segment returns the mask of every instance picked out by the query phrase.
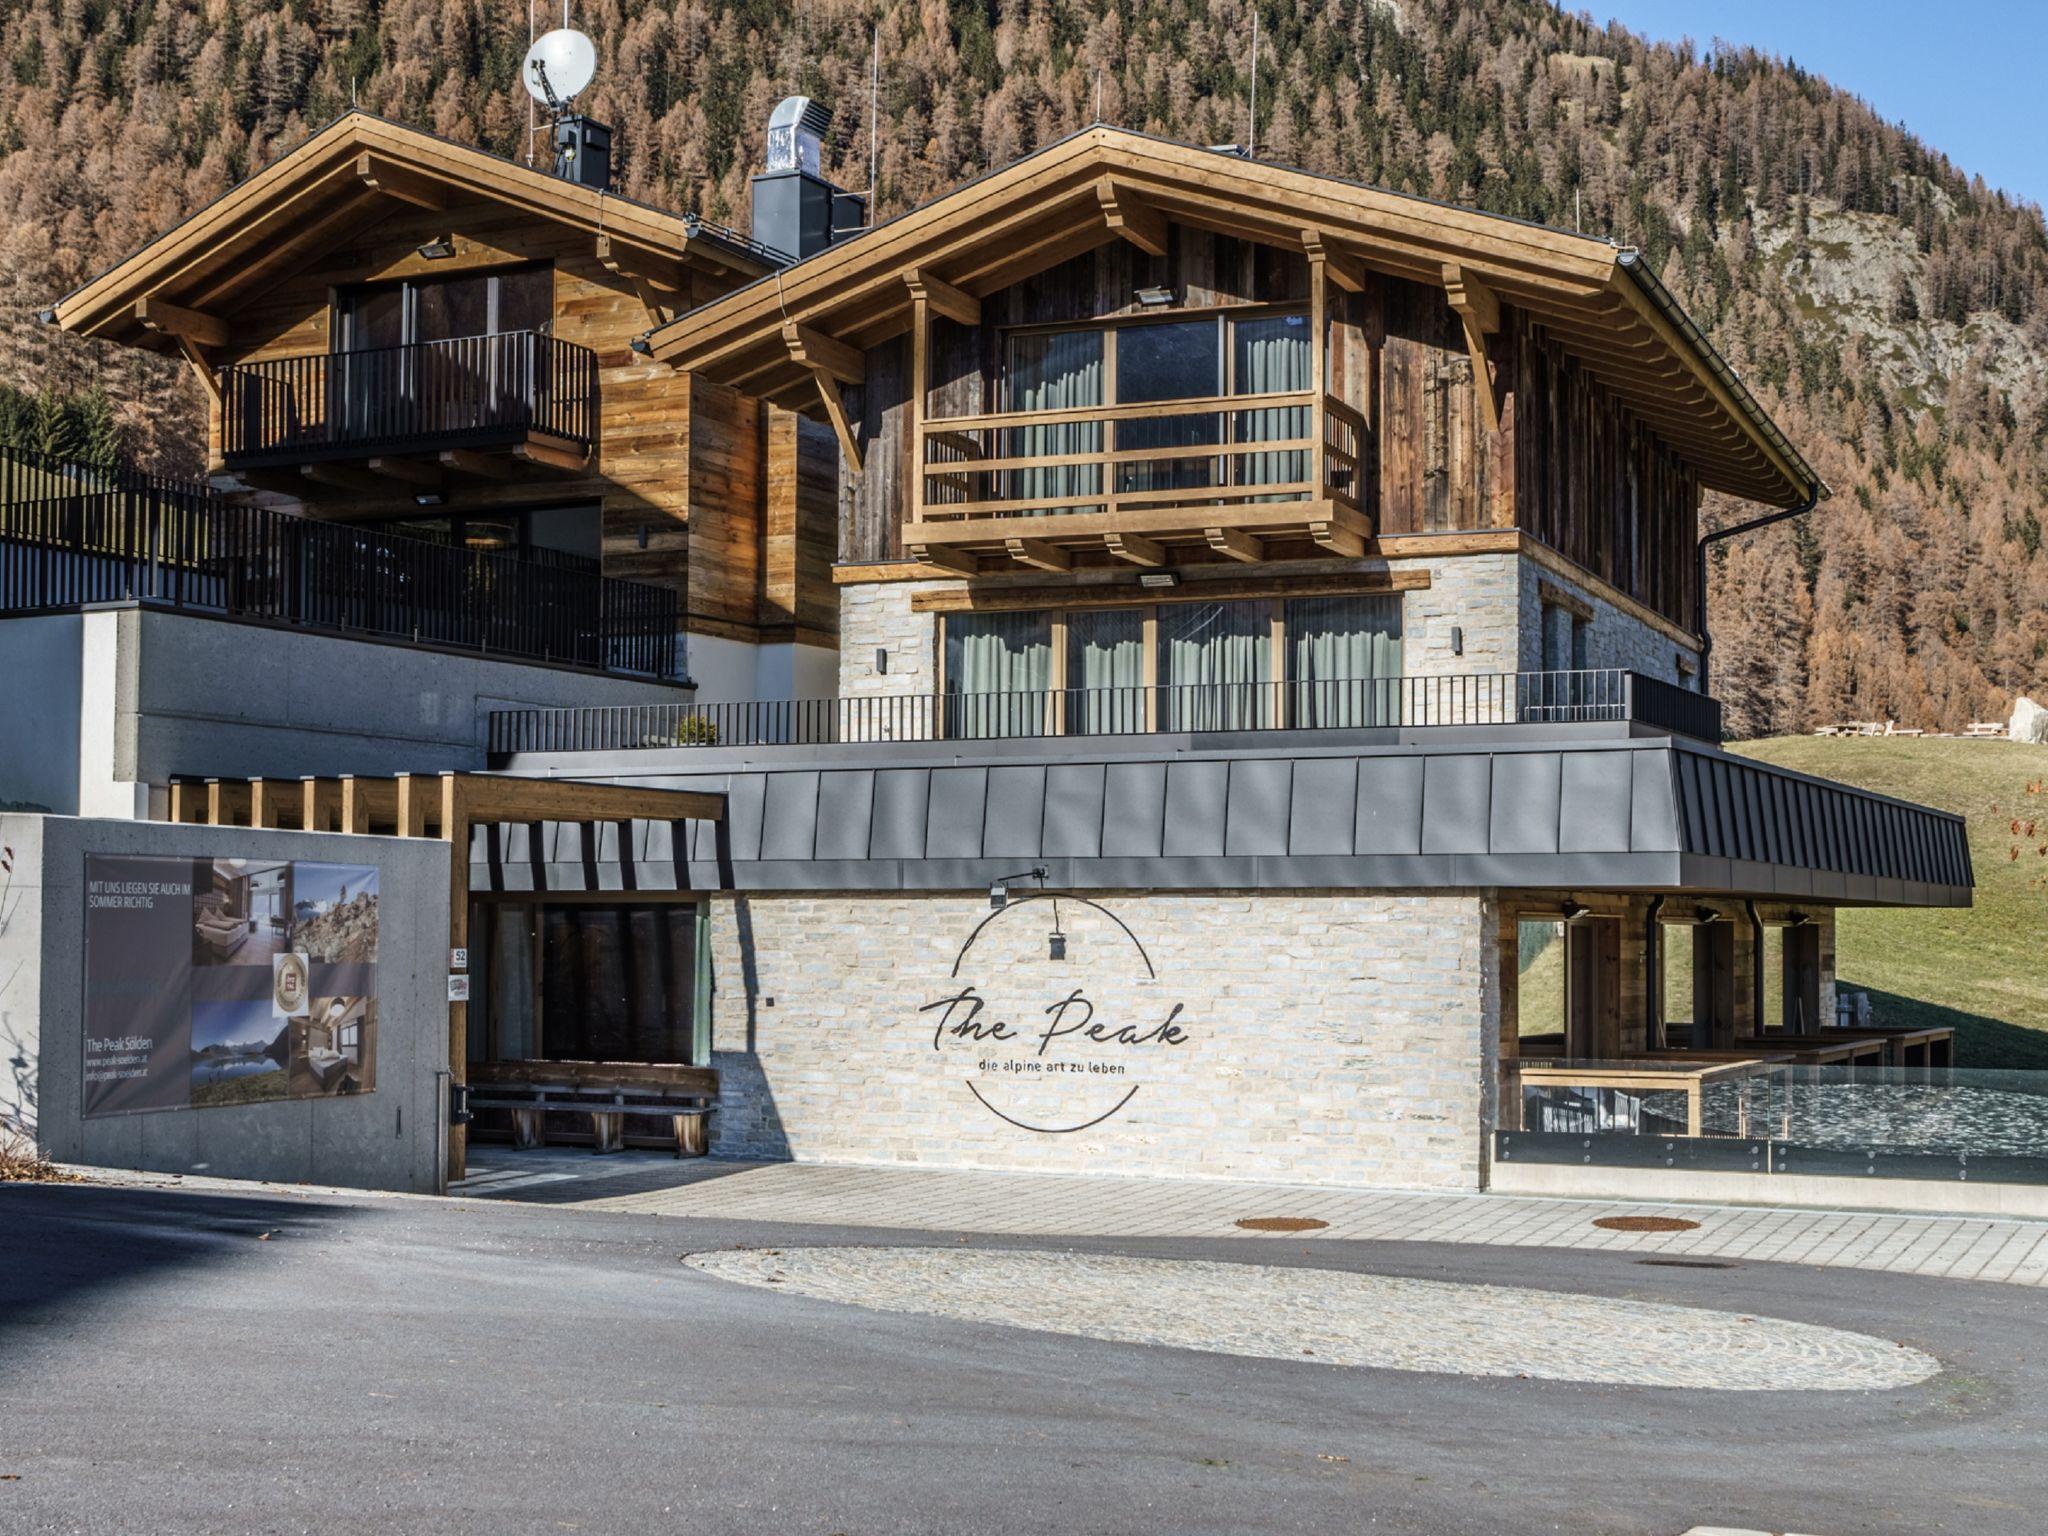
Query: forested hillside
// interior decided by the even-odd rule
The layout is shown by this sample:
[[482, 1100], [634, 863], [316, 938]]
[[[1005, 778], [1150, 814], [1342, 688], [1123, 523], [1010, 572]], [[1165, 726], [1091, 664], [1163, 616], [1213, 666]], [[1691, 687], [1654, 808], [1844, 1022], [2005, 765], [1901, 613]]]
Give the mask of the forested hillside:
[[[1946, 727], [2003, 714], [2015, 692], [2048, 693], [2048, 239], [2039, 209], [1996, 196], [1911, 134], [1795, 66], [1728, 45], [1673, 50], [1520, 0], [1260, 0], [1259, 155], [1639, 244], [1836, 491], [1815, 517], [1728, 548], [1715, 569], [1716, 683], [1742, 732], [1797, 731], [1816, 719], [1883, 716]], [[33, 323], [33, 311], [258, 168], [350, 103], [506, 153], [524, 154], [525, 100], [515, 75], [528, 35], [524, 0], [0, 0], [0, 383], [67, 396], [97, 386], [112, 399], [129, 451], [161, 465], [189, 467], [197, 391], [175, 368], [57, 338]], [[1100, 118], [1192, 142], [1242, 141], [1248, 129], [1248, 0], [881, 0], [880, 210], [891, 213]], [[604, 59], [586, 108], [618, 129], [622, 191], [738, 224], [773, 101], [801, 89], [837, 108], [830, 170], [845, 186], [869, 176], [868, 62], [877, 4], [604, 0], [574, 9]], [[20, 422], [61, 419], [48, 408], [13, 412]]]

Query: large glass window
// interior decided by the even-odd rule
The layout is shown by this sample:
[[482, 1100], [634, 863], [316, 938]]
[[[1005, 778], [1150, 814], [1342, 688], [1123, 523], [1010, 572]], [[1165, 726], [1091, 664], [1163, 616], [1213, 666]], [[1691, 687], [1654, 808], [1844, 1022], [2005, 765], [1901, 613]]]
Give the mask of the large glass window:
[[1147, 692], [1145, 688], [1146, 618], [1142, 609], [1076, 610], [1066, 620], [1066, 686], [1069, 691], [1064, 728], [1070, 733], [1096, 734], [1140, 731], [1147, 728]]
[[1341, 595], [1288, 600], [1284, 614], [1291, 720], [1298, 727], [1333, 727], [1396, 724], [1400, 721], [1399, 679], [1402, 672], [1402, 610], [1399, 596]]
[[1120, 328], [1117, 339], [1117, 400], [1125, 404], [1214, 397], [1224, 393], [1221, 326], [1215, 316], [1200, 319], [1132, 325]]
[[548, 1060], [689, 1063], [691, 1050], [696, 908], [692, 905], [562, 905], [541, 906], [541, 1005], [543, 1058]]
[[951, 616], [946, 625], [944, 660], [948, 737], [981, 737], [1035, 734], [1046, 729], [1052, 682], [1052, 627], [1050, 614], [1043, 612]]
[[[1240, 321], [1233, 326], [1232, 395], [1246, 395], [1295, 392], [1310, 390], [1312, 360], [1307, 316], [1290, 314]], [[1309, 408], [1289, 405], [1236, 412], [1233, 432], [1238, 442], [1272, 442], [1304, 439], [1309, 434]], [[1278, 485], [1304, 482], [1308, 477], [1309, 455], [1301, 449], [1239, 455], [1234, 483], [1250, 485]]]
[[1273, 632], [1271, 604], [1257, 601], [1191, 602], [1162, 605], [1159, 611], [1159, 674], [1163, 692], [1159, 723], [1163, 729], [1203, 731], [1249, 729], [1269, 725], [1272, 719]]
[[[1021, 333], [1010, 337], [1008, 364], [1009, 409], [1016, 411], [1048, 411], [1101, 406], [1104, 401], [1103, 332], [1090, 330]], [[997, 454], [1002, 458], [1048, 459], [1101, 453], [1104, 425], [1098, 420], [1054, 423], [1006, 429], [997, 434]], [[999, 477], [997, 497], [1004, 500], [1039, 501], [1099, 496], [1103, 488], [1100, 464], [1050, 464], [1007, 471]], [[1035, 508], [1039, 515], [1084, 509], [1078, 503]]]

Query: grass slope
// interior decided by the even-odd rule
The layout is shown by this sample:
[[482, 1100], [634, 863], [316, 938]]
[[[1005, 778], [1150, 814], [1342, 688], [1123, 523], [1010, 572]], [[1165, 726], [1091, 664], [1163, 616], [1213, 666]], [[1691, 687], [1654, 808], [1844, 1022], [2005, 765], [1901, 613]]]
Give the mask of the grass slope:
[[1967, 909], [1842, 909], [1838, 915], [1838, 970], [1843, 987], [1870, 992], [1876, 1016], [1886, 1021], [1956, 1027], [1959, 1066], [2048, 1068], [2048, 747], [1970, 740], [1784, 737], [1734, 744], [1730, 750], [1762, 761], [1957, 813], [1966, 819], [1977, 887], [1974, 906]]

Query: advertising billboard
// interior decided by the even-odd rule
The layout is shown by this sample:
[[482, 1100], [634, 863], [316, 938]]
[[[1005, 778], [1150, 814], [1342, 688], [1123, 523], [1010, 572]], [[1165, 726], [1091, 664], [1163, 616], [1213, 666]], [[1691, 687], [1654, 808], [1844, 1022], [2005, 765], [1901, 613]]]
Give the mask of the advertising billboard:
[[375, 866], [255, 859], [87, 855], [85, 873], [84, 1116], [92, 1116], [364, 1094], [376, 1087], [378, 870]]

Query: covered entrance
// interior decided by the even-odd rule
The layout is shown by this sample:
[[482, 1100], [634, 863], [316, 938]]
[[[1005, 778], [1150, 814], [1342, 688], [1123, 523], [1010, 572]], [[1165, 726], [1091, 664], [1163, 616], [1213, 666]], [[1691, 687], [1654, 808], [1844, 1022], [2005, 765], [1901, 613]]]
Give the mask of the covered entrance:
[[451, 1079], [448, 1178], [464, 1177], [469, 1128], [532, 1145], [554, 1136], [612, 1150], [636, 1138], [695, 1154], [706, 1150], [705, 1118], [718, 1102], [718, 1077], [709, 1065], [709, 972], [702, 900], [690, 887], [692, 839], [697, 840], [715, 882], [730, 868], [722, 793], [483, 774], [174, 781], [169, 798], [170, 821], [441, 838], [451, 843], [449, 1057]]

